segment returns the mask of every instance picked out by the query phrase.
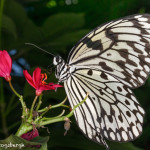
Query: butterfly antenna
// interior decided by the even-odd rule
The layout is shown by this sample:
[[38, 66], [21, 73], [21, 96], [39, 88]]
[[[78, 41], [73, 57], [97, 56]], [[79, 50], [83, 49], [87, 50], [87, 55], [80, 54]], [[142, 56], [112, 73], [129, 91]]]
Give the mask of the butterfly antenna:
[[30, 45], [35, 47], [42, 51], [51, 55], [55, 57], [55, 55], [41, 48], [34, 44], [30, 43], [25, 43], [26, 45]]

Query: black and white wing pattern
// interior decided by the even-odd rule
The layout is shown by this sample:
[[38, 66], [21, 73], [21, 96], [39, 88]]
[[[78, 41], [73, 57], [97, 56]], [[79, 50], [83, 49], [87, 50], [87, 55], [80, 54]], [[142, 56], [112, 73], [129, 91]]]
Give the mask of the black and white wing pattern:
[[133, 140], [141, 134], [144, 114], [144, 111], [140, 105], [137, 101], [132, 91], [125, 85], [112, 76], [102, 71], [92, 69], [93, 74], [89, 74], [89, 69], [78, 69], [74, 74], [74, 75], [64, 82], [64, 86], [68, 96], [70, 102], [72, 107], [78, 104], [86, 95], [88, 91], [89, 95], [85, 103], [80, 106], [76, 109], [75, 113], [75, 117], [78, 123], [79, 127], [86, 136], [92, 140], [102, 144], [108, 147], [106, 143], [103, 138], [104, 137], [108, 139], [120, 142]]
[[150, 71], [150, 56], [149, 58], [150, 50], [150, 15], [146, 14], [147, 15], [137, 15], [128, 17], [114, 21], [108, 23], [96, 28], [82, 39], [79, 42], [71, 51], [69, 57], [68, 64], [71, 65], [80, 66], [84, 68], [86, 66], [90, 68], [94, 68], [106, 72], [111, 75], [117, 78], [121, 82], [126, 85], [132, 88], [136, 88], [142, 85], [145, 81]]
[[77, 44], [70, 52], [68, 60], [68, 65], [75, 68], [74, 71], [68, 79], [63, 83], [72, 108], [74, 106], [84, 99], [88, 91], [89, 92], [89, 96], [85, 103], [75, 110], [75, 117], [79, 127], [86, 136], [92, 140], [102, 144], [108, 147], [104, 139], [122, 142], [133, 140], [141, 134], [144, 114], [145, 112], [136, 99], [136, 98], [130, 88], [136, 88], [144, 84], [150, 72], [150, 15], [146, 14], [142, 15], [135, 15], [110, 22], [98, 27], [92, 31], [83, 38]]

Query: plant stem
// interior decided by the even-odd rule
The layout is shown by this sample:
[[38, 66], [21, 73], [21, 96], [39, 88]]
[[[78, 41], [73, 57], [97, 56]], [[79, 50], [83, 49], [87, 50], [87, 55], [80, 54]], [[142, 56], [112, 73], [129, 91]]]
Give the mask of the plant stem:
[[69, 118], [73, 115], [73, 113], [77, 107], [78, 107], [84, 103], [88, 96], [88, 92], [86, 96], [79, 104], [78, 104], [74, 106], [74, 107], [70, 113], [68, 115], [59, 117], [49, 118], [49, 121], [47, 118], [46, 120], [41, 122], [40, 124], [41, 126], [53, 123], [57, 122], [64, 121], [64, 120], [66, 117]]
[[21, 136], [23, 134], [28, 132], [33, 129], [33, 126], [27, 123], [22, 123], [15, 135], [17, 136]]
[[38, 111], [42, 103], [42, 93], [39, 97], [39, 101], [37, 107], [36, 106], [36, 111]]
[[33, 113], [33, 109], [37, 100], [38, 96], [35, 96], [34, 100], [31, 107], [30, 112], [29, 120], [33, 119], [32, 118]]
[[17, 97], [21, 98], [21, 96], [14, 88], [11, 82], [11, 79], [9, 82], [10, 87], [14, 93]]
[[77, 107], [78, 107], [84, 103], [87, 98], [89, 94], [88, 92], [86, 96], [78, 105], [77, 103], [76, 107], [75, 105], [71, 112], [67, 115], [65, 116], [68, 118], [70, 118], [73, 114], [73, 113]]
[[19, 99], [21, 103], [22, 107], [22, 114], [23, 116], [22, 115], [24, 122], [28, 114], [26, 104], [23, 99], [23, 96], [20, 96], [20, 99]]
[[[17, 136], [21, 136], [23, 134], [28, 132], [33, 129], [33, 124], [40, 126], [42, 126], [57, 122], [64, 121], [65, 121], [66, 118], [70, 118], [73, 114], [73, 113], [77, 107], [78, 107], [84, 103], [88, 96], [88, 92], [86, 96], [79, 104], [78, 104], [75, 106], [74, 107], [70, 113], [68, 115], [62, 116], [63, 115], [65, 111], [63, 109], [63, 111], [59, 116], [51, 118], [41, 118], [41, 116], [35, 120], [31, 120], [32, 118], [33, 109], [35, 104], [38, 97], [38, 96], [35, 97], [31, 107], [30, 114], [30, 115], [26, 122], [22, 122], [22, 123], [15, 135]], [[45, 114], [49, 109], [50, 107], [51, 109], [50, 104], [48, 108], [47, 106], [47, 111], [43, 113]], [[61, 104], [63, 104], [62, 102]]]
[[10, 79], [9, 83], [10, 87], [16, 96], [20, 98], [19, 99], [21, 103], [23, 111], [22, 112], [23, 117], [27, 116], [26, 107], [27, 109], [26, 104], [23, 99], [23, 96], [18, 93], [14, 88]]
[[[69, 106], [63, 104], [66, 102], [67, 98], [67, 96], [61, 103], [54, 105], [53, 105], [49, 108], [51, 109], [59, 107], [63, 107], [70, 108]], [[42, 112], [46, 111], [48, 107], [46, 107], [42, 109], [37, 112]]]

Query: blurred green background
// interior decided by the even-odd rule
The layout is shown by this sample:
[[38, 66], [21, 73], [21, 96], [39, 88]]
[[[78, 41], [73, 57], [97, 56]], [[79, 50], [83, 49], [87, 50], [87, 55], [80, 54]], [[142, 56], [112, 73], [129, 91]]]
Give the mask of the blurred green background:
[[[52, 64], [52, 57], [44, 53], [33, 47], [23, 44], [28, 42], [33, 43], [52, 53], [61, 55], [66, 60], [71, 47], [86, 34], [92, 29], [105, 22], [125, 16], [138, 13], [150, 13], [150, 0], [0, 0], [0, 2], [4, 1], [3, 14], [2, 13], [2, 2], [0, 7], [1, 9], [0, 15], [2, 16], [0, 31], [1, 32], [0, 39], [0, 49], [5, 49], [9, 51], [13, 59], [13, 70], [12, 74], [13, 78], [12, 82], [14, 86], [20, 93], [24, 95], [27, 105], [30, 106], [34, 96], [34, 90], [26, 82], [22, 74], [22, 69], [30, 69], [31, 73], [34, 68], [38, 66], [46, 70], [48, 65]], [[65, 137], [64, 132], [63, 123], [57, 123], [47, 126], [51, 134], [48, 134], [46, 128], [40, 128], [39, 131], [41, 136], [45, 136], [50, 135], [50, 139], [48, 143], [48, 149], [55, 150], [104, 150], [105, 148], [85, 138], [79, 130], [73, 117], [72, 118], [71, 129]], [[5, 115], [0, 117], [0, 140], [3, 139], [9, 135], [15, 133], [20, 124], [21, 106], [17, 98], [12, 93], [8, 85], [4, 80], [0, 80], [0, 92], [6, 94], [0, 95], [0, 99], [5, 99], [4, 103], [0, 102], [0, 109], [5, 110]], [[143, 128], [144, 128], [143, 134], [133, 142], [123, 143], [107, 142], [112, 150], [150, 150], [150, 77], [144, 86], [134, 90], [136, 96], [146, 112], [146, 114]], [[64, 99], [66, 95], [63, 88], [58, 90], [57, 93], [53, 92], [46, 92], [44, 95], [44, 101], [42, 105], [43, 107], [49, 104], [54, 104], [58, 103]], [[62, 110], [51, 111], [48, 115], [51, 116], [57, 115]], [[50, 81], [54, 81], [57, 82], [57, 81], [52, 73], [49, 77]]]

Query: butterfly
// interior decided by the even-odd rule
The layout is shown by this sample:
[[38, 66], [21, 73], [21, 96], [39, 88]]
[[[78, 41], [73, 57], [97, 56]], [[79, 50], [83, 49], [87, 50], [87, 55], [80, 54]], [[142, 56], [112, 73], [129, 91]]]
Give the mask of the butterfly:
[[78, 126], [85, 136], [91, 140], [103, 145], [109, 150], [109, 147], [104, 139], [120, 142], [132, 141], [141, 135], [143, 120], [145, 112], [137, 100], [131, 89], [137, 88], [144, 84], [150, 72], [150, 14], [137, 14], [109, 22], [97, 27], [80, 40], [71, 50], [68, 57], [67, 63], [59, 56], [54, 56], [53, 63], [56, 68], [55, 72], [56, 78], [58, 78], [60, 82], [64, 82], [64, 87], [72, 108], [79, 103], [85, 98], [87, 93], [89, 93], [89, 95], [85, 102], [76, 109], [74, 113]]

